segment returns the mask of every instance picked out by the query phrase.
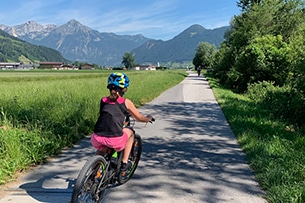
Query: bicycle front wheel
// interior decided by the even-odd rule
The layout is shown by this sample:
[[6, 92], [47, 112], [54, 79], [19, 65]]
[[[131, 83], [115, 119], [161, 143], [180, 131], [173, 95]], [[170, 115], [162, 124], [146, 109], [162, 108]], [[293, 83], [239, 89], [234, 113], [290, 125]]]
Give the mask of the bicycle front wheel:
[[77, 178], [77, 180], [74, 186], [72, 194], [71, 203], [95, 203], [100, 201], [107, 186], [106, 178], [107, 174], [106, 167], [106, 162], [105, 158], [99, 155], [94, 156], [88, 160], [81, 170]]
[[126, 173], [128, 174], [124, 176], [120, 173], [118, 177], [118, 182], [121, 184], [123, 184], [127, 182], [133, 175], [137, 167], [140, 160], [141, 155], [142, 151], [142, 140], [140, 135], [139, 134], [135, 134], [135, 136], [133, 144], [129, 158], [129, 160], [132, 164], [132, 165], [131, 169]]

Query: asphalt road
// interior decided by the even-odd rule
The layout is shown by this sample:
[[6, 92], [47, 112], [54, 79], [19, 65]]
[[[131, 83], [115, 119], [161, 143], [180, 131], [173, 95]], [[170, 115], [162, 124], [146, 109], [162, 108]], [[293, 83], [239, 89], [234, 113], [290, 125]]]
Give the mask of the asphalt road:
[[[264, 193], [259, 187], [246, 161], [245, 155], [238, 144], [234, 135], [214, 97], [213, 93], [204, 77], [199, 77], [194, 73], [190, 73], [186, 79], [176, 86], [168, 90], [151, 102], [140, 108], [141, 113], [154, 115], [156, 121], [153, 125], [137, 123], [135, 129], [143, 137], [143, 151], [140, 163], [132, 179], [125, 184], [108, 190], [103, 202], [112, 203], [122, 202], [127, 203], [215, 203], [223, 202], [236, 203], [262, 203], [267, 201], [262, 198]], [[75, 178], [88, 157], [94, 154], [94, 150], [90, 145], [88, 137], [73, 147], [64, 151], [61, 155], [52, 159], [46, 164], [38, 167], [20, 177], [17, 182], [1, 189], [7, 193], [0, 198], [0, 203], [35, 203], [39, 202], [50, 203], [64, 203], [69, 202]]]

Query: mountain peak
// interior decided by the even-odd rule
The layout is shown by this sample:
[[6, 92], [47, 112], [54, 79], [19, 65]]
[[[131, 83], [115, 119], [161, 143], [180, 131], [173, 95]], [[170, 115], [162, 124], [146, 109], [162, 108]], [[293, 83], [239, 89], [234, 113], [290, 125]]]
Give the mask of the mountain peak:
[[205, 30], [207, 29], [202, 26], [198, 24], [193, 24], [195, 25], [192, 25], [188, 28], [185, 30], [192, 29], [201, 29]]
[[36, 29], [41, 30], [47, 29], [45, 30], [50, 30], [56, 27], [57, 26], [53, 24], [43, 25], [42, 25], [36, 22], [36, 21], [31, 20], [23, 24], [15, 26], [12, 27], [16, 28], [20, 28], [22, 29], [26, 28], [29, 29], [30, 32], [35, 32], [38, 30]]
[[209, 29], [207, 29], [202, 26], [198, 24], [195, 24], [191, 26], [183, 31], [181, 34], [184, 33], [191, 33], [189, 32], [196, 33], [201, 33], [206, 31]]
[[77, 25], [78, 26], [82, 25], [80, 22], [74, 19], [72, 19], [68, 21], [67, 24], [75, 26]]
[[187, 37], [187, 38], [191, 38], [195, 36], [198, 36], [199, 37], [204, 33], [208, 31], [208, 29], [207, 29], [202, 26], [198, 24], [193, 24], [195, 25], [192, 25], [186, 29], [178, 35], [173, 38], [172, 40], [179, 39]]
[[38, 23], [36, 21], [30, 20], [24, 24], [29, 25], [31, 24], [34, 25], [38, 25]]
[[59, 30], [70, 34], [73, 33], [80, 31], [87, 32], [91, 31], [92, 29], [82, 24], [78, 21], [74, 19], [73, 19], [69, 21], [65, 24], [59, 27]]
[[26, 35], [31, 35], [31, 38], [33, 38], [38, 35], [47, 35], [52, 29], [56, 27], [56, 25], [51, 25], [53, 24], [47, 25], [42, 25], [32, 20], [29, 21], [23, 24], [12, 26], [13, 27], [7, 26], [0, 26], [1, 29], [5, 31], [11, 35], [16, 37], [20, 37]]

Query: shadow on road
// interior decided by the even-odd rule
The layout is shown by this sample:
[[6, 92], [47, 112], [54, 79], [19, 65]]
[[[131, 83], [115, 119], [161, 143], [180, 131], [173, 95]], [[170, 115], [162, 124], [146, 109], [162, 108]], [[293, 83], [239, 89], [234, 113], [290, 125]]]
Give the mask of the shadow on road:
[[[161, 130], [167, 135], [150, 135], [145, 138], [145, 130], [143, 130], [143, 152], [141, 160], [144, 165], [140, 165], [133, 178], [137, 184], [131, 195], [125, 194], [129, 199], [139, 203], [139, 197], [144, 202], [149, 202], [149, 200], [158, 198], [157, 193], [144, 193], [141, 191], [171, 191], [172, 193], [192, 195], [199, 195], [200, 202], [218, 203], [219, 202], [227, 202], [230, 195], [237, 196], [234, 194], [225, 194], [229, 191], [236, 192], [245, 196], [249, 195], [260, 196], [265, 195], [256, 185], [252, 171], [248, 167], [245, 155], [241, 150], [222, 112], [217, 103], [209, 102], [200, 103], [172, 102], [168, 102], [160, 105], [148, 104], [144, 109], [155, 114], [158, 122], [168, 122], [169, 124]], [[112, 202], [120, 201], [121, 199], [115, 196], [111, 196]], [[159, 172], [166, 171], [166, 174]], [[130, 185], [132, 188], [132, 181]]]
[[[144, 129], [141, 135], [143, 140], [143, 151], [139, 167], [131, 180], [122, 187], [112, 188], [107, 195], [111, 197], [111, 202], [122, 202], [122, 195], [115, 195], [118, 193], [123, 194], [124, 198], [130, 202], [150, 202], [159, 198], [160, 193], [167, 192], [167, 195], [177, 196], [177, 203], [180, 201], [178, 198], [193, 198], [193, 202], [206, 202], [210, 203], [227, 202], [234, 202], [234, 198], [243, 198], [243, 196], [263, 196], [264, 194], [258, 187], [256, 183], [252, 172], [248, 167], [245, 155], [241, 150], [221, 110], [216, 102], [208, 100], [204, 102], [167, 102], [160, 104], [149, 103], [140, 109], [156, 115], [156, 122], [155, 126], [158, 130], [149, 132]], [[90, 146], [89, 139], [85, 139], [80, 144], [77, 150], [67, 150], [55, 161], [51, 163], [66, 169], [68, 171], [53, 171], [46, 176], [40, 174], [38, 180], [19, 186], [28, 192], [28, 194], [42, 202], [53, 202], [49, 199], [39, 199], [34, 189], [57, 194], [71, 193], [73, 184], [76, 179], [71, 177], [71, 171], [77, 175], [79, 171], [72, 168], [66, 163], [80, 164], [80, 159], [84, 160], [93, 154], [93, 151], [87, 150]], [[45, 188], [44, 183], [51, 179], [62, 179], [67, 176], [72, 179], [67, 178], [63, 181], [68, 181], [68, 189], [62, 189], [51, 187]], [[189, 80], [197, 80], [193, 87], [197, 86], [208, 89], [207, 83], [204, 78], [189, 76]], [[165, 122], [167, 125], [160, 125]]]
[[[58, 156], [54, 159], [50, 159], [49, 162], [39, 167], [34, 171], [30, 173], [26, 176], [25, 183], [19, 186], [19, 187], [27, 192], [31, 197], [40, 202], [55, 203], [64, 202], [68, 202], [71, 196], [72, 190], [75, 183], [76, 179], [81, 167], [83, 166], [86, 160], [94, 154], [94, 150], [91, 146], [90, 142], [90, 138], [85, 138], [80, 142], [73, 148], [65, 150]], [[62, 196], [61, 199], [57, 197]]]

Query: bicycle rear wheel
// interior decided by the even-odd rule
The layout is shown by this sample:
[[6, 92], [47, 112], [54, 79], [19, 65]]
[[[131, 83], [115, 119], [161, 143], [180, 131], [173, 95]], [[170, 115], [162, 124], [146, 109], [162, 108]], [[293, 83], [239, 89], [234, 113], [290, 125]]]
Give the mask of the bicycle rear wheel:
[[127, 182], [133, 175], [137, 167], [140, 160], [141, 155], [142, 151], [142, 140], [140, 135], [139, 134], [135, 134], [135, 136], [133, 144], [129, 158], [129, 160], [132, 164], [131, 170], [127, 171], [127, 174], [123, 176], [121, 173], [119, 174], [118, 178], [118, 182], [121, 184], [123, 184]]
[[[106, 161], [103, 156], [97, 155], [94, 156], [88, 160], [81, 170], [77, 178], [77, 180], [74, 186], [72, 194], [71, 203], [84, 203], [95, 202], [93, 203], [99, 202], [101, 198], [102, 200], [103, 194], [104, 192], [107, 187], [107, 182], [105, 182], [107, 177], [106, 165]], [[99, 187], [98, 189], [99, 185], [101, 185], [100, 188]]]

